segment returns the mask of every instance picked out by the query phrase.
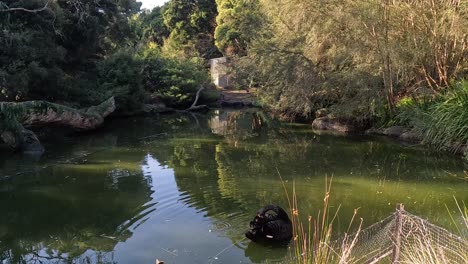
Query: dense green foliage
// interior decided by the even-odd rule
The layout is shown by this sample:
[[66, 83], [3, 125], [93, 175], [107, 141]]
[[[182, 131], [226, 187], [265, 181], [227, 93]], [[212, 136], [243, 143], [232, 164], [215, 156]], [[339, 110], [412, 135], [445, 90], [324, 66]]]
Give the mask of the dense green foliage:
[[146, 54], [143, 59], [144, 60], [143, 77], [144, 85], [151, 94], [153, 98], [158, 98], [168, 105], [178, 107], [187, 107], [193, 102], [196, 91], [200, 88], [200, 84], [208, 83], [209, 79], [202, 61], [195, 58], [191, 60], [176, 60], [161, 56], [157, 51], [153, 51]]
[[[164, 23], [164, 19], [163, 15], [166, 8], [166, 7], [156, 7], [149, 12], [143, 12], [139, 15], [131, 19], [131, 24], [135, 25], [136, 30], [139, 37], [138, 39], [139, 41], [143, 40], [147, 42], [152, 42], [161, 47], [164, 43], [164, 40], [169, 36], [170, 32], [166, 25]], [[144, 42], [140, 44], [145, 44]]]
[[149, 48], [135, 55], [127, 51], [120, 51], [98, 64], [98, 95], [95, 94], [94, 97], [106, 98], [112, 95], [116, 97], [116, 102], [122, 111], [127, 112], [134, 110], [140, 109], [143, 103], [163, 103], [168, 106], [172, 107], [181, 108], [188, 107], [193, 101], [196, 93], [200, 86], [205, 85], [210, 81], [202, 60], [196, 58], [190, 59], [182, 59], [176, 60], [161, 53], [159, 49], [155, 48]]
[[258, 36], [265, 21], [260, 13], [260, 6], [258, 1], [254, 0], [244, 1], [246, 0], [217, 0], [218, 15], [216, 19], [217, 25], [215, 35], [216, 46], [227, 56], [238, 55], [246, 55], [250, 41]]
[[292, 118], [299, 116], [312, 116], [315, 110], [322, 107], [330, 108], [338, 116], [356, 119], [372, 119], [393, 116], [396, 104], [402, 96], [420, 96], [425, 94], [434, 95], [442, 92], [449, 84], [451, 80], [456, 80], [466, 77], [468, 65], [467, 33], [468, 23], [468, 7], [466, 1], [422, 1], [418, 0], [406, 1], [393, 1], [371, 0], [359, 1], [261, 0], [262, 11], [270, 22], [262, 29], [270, 33], [269, 37], [262, 36], [253, 42], [246, 58], [241, 59], [241, 63], [247, 70], [240, 73], [250, 75], [252, 80], [260, 85], [259, 94], [266, 105]]
[[42, 0], [26, 1], [0, 1], [0, 95], [1, 101], [46, 100], [80, 107], [98, 103], [111, 96], [115, 96], [118, 108], [122, 112], [138, 111], [144, 103], [163, 102], [169, 106], [184, 107], [189, 104], [198, 88], [208, 82], [208, 75], [200, 56], [207, 58], [217, 53], [213, 38], [216, 12], [215, 1], [171, 1], [162, 7], [157, 7], [152, 10], [140, 10], [141, 3], [134, 0], [109, 0], [95, 1], [91, 0], [53, 1]]
[[[118, 1], [107, 0], [98, 2], [89, 0], [87, 1], [50, 1], [47, 9], [41, 12], [33, 13], [19, 11], [5, 12], [0, 12], [0, 47], [0, 84], [3, 100], [43, 99], [52, 101], [73, 100], [82, 93], [82, 89], [92, 89], [86, 85], [95, 71], [96, 61], [113, 52], [117, 47], [125, 44], [127, 35], [131, 31], [126, 18], [139, 10], [140, 4], [134, 0]], [[34, 9], [43, 7], [47, 1], [41, 0], [33, 1], [0, 1], [11, 8], [18, 7]]]
[[164, 13], [164, 22], [170, 33], [166, 43], [168, 51], [177, 56], [191, 57], [195, 55], [200, 56], [207, 59], [219, 56], [219, 52], [214, 44], [213, 34], [216, 26], [215, 21], [217, 13], [215, 0], [171, 0], [166, 5]]
[[[464, 1], [441, 0], [437, 1], [413, 0], [409, 1], [369, 0], [348, 1], [292, 0], [170, 0], [163, 6], [148, 10], [140, 10], [141, 3], [134, 0], [19, 0], [0, 0], [0, 101], [17, 101], [40, 99], [80, 107], [98, 103], [110, 96], [115, 96], [119, 111], [132, 112], [140, 110], [145, 103], [163, 103], [168, 106], [184, 108], [190, 105], [198, 88], [208, 83], [207, 60], [222, 54], [231, 57], [237, 87], [256, 87], [261, 104], [288, 119], [308, 119], [313, 117], [316, 110], [327, 107], [334, 117], [364, 124], [402, 124], [418, 128], [427, 137], [426, 141], [440, 148], [447, 144], [460, 147], [466, 140], [459, 136], [466, 131], [463, 103], [453, 98], [461, 98], [466, 84], [456, 84], [468, 77], [468, 3]], [[419, 123], [407, 116], [418, 116]], [[452, 117], [449, 113], [461, 112]]]
[[107, 97], [115, 95], [116, 103], [122, 111], [129, 111], [140, 108], [145, 96], [141, 79], [141, 69], [142, 65], [140, 60], [128, 52], [121, 51], [114, 54], [107, 59], [98, 64], [98, 88], [100, 93]]
[[468, 149], [462, 149], [468, 146], [468, 81], [461, 81], [456, 83], [443, 93], [439, 95], [433, 100], [420, 101], [410, 100], [406, 104], [399, 106], [400, 116], [400, 122], [414, 127], [423, 135], [423, 139], [426, 144], [432, 145], [438, 149], [454, 151], [464, 151], [467, 158], [468, 156]]

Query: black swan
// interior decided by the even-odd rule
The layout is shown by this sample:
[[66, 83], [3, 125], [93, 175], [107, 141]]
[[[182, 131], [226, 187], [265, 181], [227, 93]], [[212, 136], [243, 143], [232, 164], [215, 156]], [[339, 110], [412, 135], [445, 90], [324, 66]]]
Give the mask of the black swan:
[[281, 207], [274, 205], [267, 205], [259, 210], [254, 218], [250, 223], [250, 230], [244, 234], [246, 237], [255, 242], [289, 242], [292, 237], [292, 223], [287, 214]]

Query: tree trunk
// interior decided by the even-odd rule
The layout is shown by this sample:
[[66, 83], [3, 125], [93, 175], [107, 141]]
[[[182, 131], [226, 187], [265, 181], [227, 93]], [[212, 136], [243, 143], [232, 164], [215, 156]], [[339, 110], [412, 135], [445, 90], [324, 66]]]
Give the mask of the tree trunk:
[[44, 149], [36, 135], [31, 131], [22, 126], [50, 125], [51, 124], [66, 126], [74, 129], [83, 131], [96, 129], [103, 123], [105, 118], [115, 110], [115, 99], [112, 97], [99, 105], [80, 110], [69, 107], [44, 101], [32, 101], [17, 103], [12, 103], [8, 102], [0, 103], [0, 138], [13, 149], [25, 152], [43, 152]]

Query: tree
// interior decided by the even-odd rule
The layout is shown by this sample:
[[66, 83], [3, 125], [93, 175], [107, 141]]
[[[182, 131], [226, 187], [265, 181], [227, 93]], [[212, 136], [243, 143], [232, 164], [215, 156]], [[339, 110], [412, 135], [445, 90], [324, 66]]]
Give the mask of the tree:
[[144, 42], [150, 41], [155, 43], [160, 46], [164, 45], [164, 40], [169, 36], [170, 32], [166, 25], [165, 26], [163, 14], [166, 9], [167, 5], [166, 5], [162, 7], [156, 7], [149, 12], [143, 12], [135, 18], [140, 24], [140, 30], [139, 34]]
[[133, 0], [103, 0], [99, 1], [89, 0], [63, 0], [51, 1], [47, 0], [21, 1], [5, 0], [0, 2], [0, 10], [10, 10], [0, 13], [0, 55], [0, 99], [5, 100], [14, 100], [43, 99], [51, 101], [72, 101], [80, 103], [95, 103], [103, 98], [89, 98], [90, 92], [95, 90], [96, 62], [128, 43], [127, 38], [130, 28], [128, 24], [128, 18], [139, 10], [141, 4]]
[[266, 15], [269, 23], [265, 25], [269, 33], [251, 42], [248, 49], [248, 58], [242, 59], [243, 63], [248, 62], [244, 72], [256, 73], [255, 80], [261, 86], [258, 92], [264, 103], [283, 115], [293, 118], [298, 116], [311, 117], [317, 109], [324, 107], [331, 109], [334, 115], [346, 120], [367, 121], [392, 116], [399, 99], [406, 96], [434, 95], [443, 91], [451, 81], [466, 78], [468, 62], [468, 46], [466, 30], [468, 26], [467, 5], [462, 1], [443, 0], [439, 1], [427, 1], [413, 0], [409, 1], [365, 0], [354, 1], [286, 0], [261, 0], [261, 13]]
[[248, 46], [252, 39], [257, 38], [265, 22], [260, 12], [259, 0], [217, 0], [218, 15], [216, 19], [217, 25], [215, 32], [215, 42], [217, 47], [226, 55], [246, 55]]
[[219, 56], [219, 52], [214, 44], [214, 40], [213, 36], [216, 24], [215, 20], [217, 13], [215, 0], [172, 0], [167, 3], [167, 8], [164, 12], [164, 22], [170, 32], [168, 44], [173, 46], [172, 48], [176, 50], [183, 50], [186, 54], [197, 53], [202, 57], [206, 59]]

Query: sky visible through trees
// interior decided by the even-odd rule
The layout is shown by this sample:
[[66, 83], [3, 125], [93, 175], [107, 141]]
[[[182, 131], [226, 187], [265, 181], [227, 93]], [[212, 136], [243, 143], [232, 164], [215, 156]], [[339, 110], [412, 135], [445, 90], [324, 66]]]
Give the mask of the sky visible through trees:
[[142, 1], [142, 8], [151, 9], [157, 6], [162, 6], [165, 2], [166, 4], [167, 0], [140, 0], [141, 3]]

